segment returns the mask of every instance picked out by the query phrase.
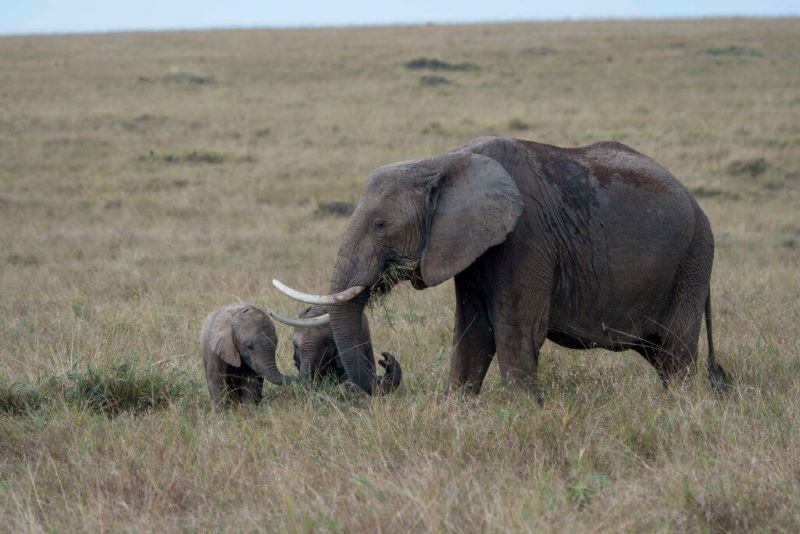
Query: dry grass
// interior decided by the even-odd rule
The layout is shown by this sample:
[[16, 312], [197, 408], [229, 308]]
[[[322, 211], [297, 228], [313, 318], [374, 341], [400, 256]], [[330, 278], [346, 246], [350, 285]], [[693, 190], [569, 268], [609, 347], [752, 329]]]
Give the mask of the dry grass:
[[[799, 19], [589, 23], [94, 35], [0, 38], [0, 523], [10, 530], [249, 530], [302, 531], [775, 530], [800, 529], [800, 105], [800, 23]], [[503, 390], [493, 370], [479, 399], [444, 399], [453, 308], [451, 284], [418, 293], [403, 284], [370, 312], [377, 349], [395, 352], [405, 368], [405, 386], [388, 399], [359, 399], [331, 386], [315, 391], [267, 386], [267, 403], [216, 417], [210, 412], [196, 341], [201, 320], [210, 309], [239, 297], [287, 310], [298, 308], [269, 287], [273, 275], [307, 290], [324, 291], [346, 220], [316, 212], [320, 203], [355, 200], [369, 170], [383, 163], [432, 155], [489, 132], [577, 146], [611, 137], [652, 155], [696, 192], [715, 229], [718, 244], [713, 283], [716, 338], [720, 361], [735, 379], [734, 391], [718, 399], [702, 373], [687, 386], [661, 391], [654, 372], [636, 355], [570, 351], [546, 344], [541, 372], [545, 403]], [[478, 68], [446, 71], [449, 84], [429, 87], [404, 65], [418, 57]], [[290, 368], [289, 330], [281, 328], [280, 365]]]

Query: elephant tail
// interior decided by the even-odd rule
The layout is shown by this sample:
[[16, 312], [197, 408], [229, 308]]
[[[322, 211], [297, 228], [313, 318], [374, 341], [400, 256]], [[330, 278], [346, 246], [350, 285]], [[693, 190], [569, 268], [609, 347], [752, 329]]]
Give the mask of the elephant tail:
[[713, 387], [719, 391], [724, 389], [728, 384], [728, 380], [725, 372], [721, 365], [716, 362], [713, 341], [711, 303], [711, 294], [709, 286], [705, 307], [705, 319], [707, 336], [708, 352], [707, 362], [709, 377]]

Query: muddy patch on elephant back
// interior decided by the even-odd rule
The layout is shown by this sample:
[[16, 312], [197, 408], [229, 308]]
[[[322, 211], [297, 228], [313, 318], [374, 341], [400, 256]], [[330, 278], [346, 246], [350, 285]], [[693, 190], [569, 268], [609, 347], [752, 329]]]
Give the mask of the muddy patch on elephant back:
[[321, 216], [348, 217], [354, 212], [354, 204], [349, 202], [339, 201], [331, 201], [329, 202], [320, 203], [315, 212], [316, 215]]

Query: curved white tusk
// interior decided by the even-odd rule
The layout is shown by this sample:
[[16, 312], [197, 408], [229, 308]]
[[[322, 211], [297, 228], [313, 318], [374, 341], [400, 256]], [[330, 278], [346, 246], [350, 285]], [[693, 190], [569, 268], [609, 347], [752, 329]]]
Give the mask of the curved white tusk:
[[363, 291], [366, 287], [360, 285], [351, 287], [341, 292], [329, 295], [315, 295], [303, 293], [293, 289], [287, 286], [275, 278], [272, 283], [276, 288], [288, 296], [299, 301], [310, 304], [328, 305], [337, 304], [349, 301]]
[[267, 312], [269, 316], [282, 323], [295, 327], [310, 327], [326, 325], [330, 323], [330, 317], [328, 313], [312, 318], [294, 318], [283, 315], [273, 310], [269, 309]]

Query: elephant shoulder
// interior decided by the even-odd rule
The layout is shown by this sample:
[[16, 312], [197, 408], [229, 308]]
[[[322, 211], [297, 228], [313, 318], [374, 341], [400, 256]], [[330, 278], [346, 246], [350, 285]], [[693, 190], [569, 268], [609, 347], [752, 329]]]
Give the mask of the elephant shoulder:
[[589, 151], [618, 151], [641, 155], [642, 154], [629, 146], [617, 141], [609, 140], [603, 140], [581, 148], [582, 150]]
[[514, 139], [496, 136], [482, 136], [473, 139], [466, 143], [452, 150], [451, 153], [461, 153], [466, 152], [474, 154], [484, 155], [501, 161], [503, 155], [511, 150], [515, 150], [518, 148]]

